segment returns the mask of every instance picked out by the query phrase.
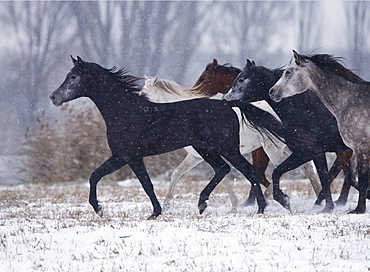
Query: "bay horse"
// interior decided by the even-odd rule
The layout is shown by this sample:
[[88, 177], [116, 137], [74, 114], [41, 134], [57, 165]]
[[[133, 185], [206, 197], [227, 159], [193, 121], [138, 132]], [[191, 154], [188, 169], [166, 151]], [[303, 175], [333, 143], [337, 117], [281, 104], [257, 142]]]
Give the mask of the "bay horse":
[[294, 60], [285, 71], [282, 76], [270, 90], [269, 95], [276, 102], [283, 103], [285, 97], [296, 97], [295, 94], [304, 93], [308, 90], [312, 90], [321, 100], [336, 118], [338, 122], [339, 130], [346, 144], [352, 148], [357, 160], [357, 167], [359, 190], [358, 206], [350, 213], [365, 213], [366, 209], [366, 195], [368, 191], [369, 183], [370, 151], [370, 128], [369, 124], [370, 116], [370, 82], [364, 80], [343, 66], [338, 59], [331, 55], [327, 54], [320, 54], [309, 56], [299, 54], [293, 50]]
[[[145, 76], [145, 83], [139, 94], [153, 102], [160, 103], [172, 102], [197, 98], [206, 96], [204, 91], [206, 88], [201, 91], [197, 90], [200, 85], [190, 88], [186, 88], [175, 82], [168, 80], [158, 78], [158, 76], [154, 77], [149, 77]], [[291, 152], [289, 150], [285, 144], [276, 140], [273, 142], [262, 135], [255, 130], [247, 126], [241, 126], [240, 133], [240, 150], [242, 154], [246, 154], [261, 148], [267, 153], [268, 159], [271, 158], [272, 163], [276, 166], [285, 160]], [[173, 192], [176, 184], [181, 176], [203, 161], [203, 160], [193, 148], [187, 146], [186, 150], [188, 154], [181, 164], [173, 171], [169, 188], [166, 194], [163, 207], [169, 208], [169, 203], [173, 198]], [[321, 189], [315, 172], [311, 164], [306, 164], [302, 166], [302, 170], [310, 180], [315, 191], [318, 195]], [[224, 184], [230, 197], [233, 208], [237, 206], [237, 199], [231, 185], [226, 178]], [[263, 101], [252, 102], [252, 104], [270, 113], [278, 118], [267, 102]], [[262, 177], [260, 183], [267, 188], [264, 195], [267, 196], [271, 194], [272, 190], [270, 181], [265, 182]], [[243, 205], [247, 206], [253, 204], [255, 200], [252, 189], [248, 198]], [[258, 174], [256, 163], [258, 166], [258, 161], [253, 159], [253, 164], [256, 168]], [[209, 97], [214, 99], [217, 95]]]
[[196, 92], [202, 95], [210, 97], [214, 96], [219, 93], [224, 94], [230, 89], [231, 85], [235, 79], [241, 71], [238, 67], [234, 67], [227, 63], [222, 65], [218, 64], [218, 60], [214, 58], [212, 63], [207, 64], [205, 70], [201, 74], [192, 88], [195, 88]]
[[[216, 59], [213, 59], [213, 62], [206, 65], [206, 69], [201, 74], [194, 86], [199, 86], [195, 92], [200, 93], [205, 96], [213, 96], [216, 92], [223, 93], [227, 93], [236, 78], [242, 71], [238, 68], [234, 67], [229, 64], [220, 65]], [[352, 184], [357, 189], [356, 185], [353, 181], [355, 177], [351, 176], [353, 169], [353, 165], [348, 161], [352, 154], [350, 150], [343, 152], [336, 152], [337, 157], [329, 171], [330, 181], [332, 182], [337, 176], [342, 169], [345, 173], [345, 178], [339, 198], [335, 203], [338, 205], [345, 205], [347, 201], [350, 188]], [[259, 163], [259, 167], [256, 167], [256, 170], [260, 169], [260, 173], [263, 177], [269, 161], [269, 158], [260, 151], [255, 161]], [[243, 98], [241, 93], [237, 94], [241, 96], [236, 98], [246, 101], [252, 101], [264, 99], [259, 92], [247, 96]], [[279, 75], [273, 75], [274, 77], [279, 76], [283, 69], [278, 69], [274, 72]], [[316, 195], [318, 195], [318, 188], [314, 187]], [[266, 84], [263, 82], [259, 82], [258, 80], [257, 85]], [[321, 196], [317, 203], [322, 202], [322, 194]], [[236, 95], [237, 91], [233, 90], [234, 95]], [[281, 111], [278, 115], [284, 114]], [[310, 179], [310, 175], [305, 175]], [[350, 169], [346, 166], [351, 166]], [[312, 179], [310, 184], [313, 184]], [[257, 89], [261, 91], [261, 88]], [[309, 115], [309, 112], [305, 113]]]
[[[142, 158], [168, 152], [191, 145], [213, 169], [215, 173], [213, 178], [201, 192], [198, 203], [198, 209], [201, 215], [206, 208], [210, 194], [217, 185], [230, 170], [230, 166], [225, 162], [223, 158], [227, 160], [249, 180], [256, 195], [258, 207], [258, 213], [263, 213], [266, 206], [266, 202], [253, 166], [241, 155], [239, 147], [239, 122], [236, 114], [232, 107], [240, 108], [245, 124], [253, 127], [268, 137], [277, 136], [301, 146], [302, 142], [293, 130], [288, 131], [284, 129], [279, 121], [270, 114], [250, 104], [239, 101], [226, 101], [201, 98], [171, 103], [153, 103], [138, 95], [140, 88], [138, 82], [139, 78], [128, 74], [124, 69], [106, 69], [95, 63], [83, 61], [79, 56], [76, 60], [71, 56], [73, 67], [67, 75], [65, 81], [49, 96], [54, 106], [60, 106], [64, 103], [82, 97], [90, 98], [95, 104], [101, 113], [106, 125], [108, 145], [113, 155], [94, 171], [89, 178], [90, 188], [89, 201], [97, 215], [103, 216], [103, 208], [99, 203], [97, 197], [97, 185], [100, 179], [128, 164], [139, 180], [144, 190], [151, 200], [153, 211], [148, 219], [155, 219], [161, 214], [162, 209], [154, 191], [153, 185], [147, 172]], [[302, 143], [310, 145], [310, 140], [308, 136]], [[222, 111], [222, 118], [214, 113]]]
[[[280, 190], [279, 182], [282, 175], [287, 172], [298, 167], [303, 163], [313, 160], [317, 170], [322, 186], [322, 193], [314, 204], [320, 204], [324, 198], [326, 201], [324, 211], [331, 211], [334, 207], [330, 191], [330, 184], [334, 177], [328, 173], [325, 152], [336, 152], [342, 155], [342, 161], [337, 164], [346, 166], [352, 155], [352, 151], [349, 147], [345, 145], [339, 133], [337, 123], [335, 118], [320, 101], [318, 97], [313, 93], [309, 93], [303, 94], [299, 97], [293, 97], [282, 102], [278, 103], [272, 100], [269, 95], [269, 90], [278, 80], [283, 73], [284, 69], [280, 68], [272, 70], [262, 66], [256, 66], [254, 62], [248, 60], [242, 72], [238, 76], [232, 85], [230, 91], [225, 95], [225, 99], [230, 100], [238, 99], [242, 100], [246, 100], [258, 98], [266, 100], [279, 116], [283, 124], [310, 131], [314, 136], [315, 145], [309, 149], [301, 148], [295, 148], [288, 146], [293, 152], [287, 160], [274, 169], [272, 177], [273, 181], [273, 198], [286, 208], [289, 208], [289, 197]], [[342, 197], [347, 200], [348, 193]], [[347, 167], [344, 168], [347, 174]]]

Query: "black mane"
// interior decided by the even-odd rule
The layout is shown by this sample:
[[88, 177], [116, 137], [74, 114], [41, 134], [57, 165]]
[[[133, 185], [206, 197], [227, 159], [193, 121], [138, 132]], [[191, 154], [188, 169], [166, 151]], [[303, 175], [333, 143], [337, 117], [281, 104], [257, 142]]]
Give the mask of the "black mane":
[[242, 71], [238, 68], [234, 67], [228, 63], [221, 65], [217, 65], [216, 69], [222, 71], [228, 72], [233, 74], [234, 75], [236, 76]]
[[125, 68], [121, 68], [119, 69], [115, 66], [109, 69], [105, 68], [96, 63], [92, 63], [84, 62], [83, 65], [84, 65], [83, 69], [88, 71], [89, 73], [94, 75], [94, 77], [99, 78], [103, 78], [107, 79], [116, 80], [122, 88], [131, 93], [137, 94], [136, 93], [141, 90], [139, 81], [143, 79], [132, 75], [128, 75], [128, 70]]
[[366, 83], [366, 81], [352, 72], [352, 71], [344, 67], [344, 64], [342, 60], [344, 58], [336, 57], [332, 56], [334, 55], [324, 54], [315, 54], [317, 55], [307, 56], [302, 56], [306, 59], [311, 61], [317, 66], [321, 69], [324, 70], [329, 71], [353, 83]]

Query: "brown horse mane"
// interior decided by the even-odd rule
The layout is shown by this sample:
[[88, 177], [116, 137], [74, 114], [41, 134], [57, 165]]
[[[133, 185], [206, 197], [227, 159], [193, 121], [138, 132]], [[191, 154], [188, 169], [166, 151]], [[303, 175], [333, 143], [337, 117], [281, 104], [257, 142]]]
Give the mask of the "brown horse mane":
[[306, 59], [311, 61], [322, 70], [330, 71], [331, 72], [346, 80], [356, 84], [366, 83], [370, 83], [358, 76], [350, 70], [344, 67], [343, 58], [339, 57], [334, 57], [333, 55], [325, 54], [315, 54], [317, 55], [307, 56], [302, 56]]

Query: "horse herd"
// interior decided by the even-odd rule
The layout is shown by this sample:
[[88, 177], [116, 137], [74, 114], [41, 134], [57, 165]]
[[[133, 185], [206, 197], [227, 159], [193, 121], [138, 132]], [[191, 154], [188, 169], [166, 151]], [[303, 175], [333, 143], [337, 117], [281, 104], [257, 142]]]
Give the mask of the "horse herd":
[[[74, 66], [60, 87], [49, 96], [55, 106], [80, 97], [89, 97], [100, 111], [106, 123], [108, 145], [113, 155], [91, 174], [89, 202], [99, 216], [103, 216], [103, 208], [98, 202], [96, 188], [100, 179], [128, 164], [137, 177], [152, 203], [154, 211], [148, 219], [156, 219], [162, 212], [162, 208], [154, 192], [153, 186], [145, 167], [143, 157], [164, 153], [185, 147], [188, 154], [182, 163], [172, 173], [170, 186], [164, 200], [164, 209], [169, 207], [175, 185], [182, 175], [204, 160], [213, 168], [215, 175], [199, 195], [198, 208], [201, 215], [206, 208], [210, 194], [231, 169], [225, 159], [245, 176], [251, 183], [251, 191], [245, 205], [252, 205], [257, 199], [258, 213], [264, 213], [266, 202], [260, 184], [266, 187], [265, 196], [272, 192], [273, 198], [286, 208], [290, 209], [289, 196], [283, 193], [278, 185], [281, 177], [284, 173], [299, 167], [310, 180], [317, 197], [315, 204], [319, 205], [325, 199], [325, 211], [334, 210], [334, 204], [330, 190], [331, 181], [343, 170], [345, 178], [337, 205], [346, 204], [350, 187], [355, 187], [359, 192], [358, 206], [350, 213], [364, 213], [366, 209], [366, 198], [370, 198], [369, 181], [370, 129], [368, 125], [370, 102], [370, 82], [365, 81], [344, 67], [337, 58], [326, 54], [303, 56], [294, 51], [294, 61], [286, 68], [269, 69], [248, 60], [243, 70], [227, 65], [221, 65], [214, 59], [206, 68], [192, 88], [185, 88], [172, 81], [146, 77], [144, 87], [140, 87], [140, 78], [130, 75], [123, 69], [106, 69], [97, 64], [83, 61], [80, 57], [72, 58]], [[328, 152], [336, 152], [337, 158], [329, 171], [325, 155]], [[228, 182], [224, 181], [234, 209], [237, 204], [237, 199]], [[264, 173], [270, 160], [273, 164], [272, 186]], [[246, 160], [243, 155], [252, 152], [253, 165]], [[318, 176], [317, 177], [310, 161], [314, 162]]]

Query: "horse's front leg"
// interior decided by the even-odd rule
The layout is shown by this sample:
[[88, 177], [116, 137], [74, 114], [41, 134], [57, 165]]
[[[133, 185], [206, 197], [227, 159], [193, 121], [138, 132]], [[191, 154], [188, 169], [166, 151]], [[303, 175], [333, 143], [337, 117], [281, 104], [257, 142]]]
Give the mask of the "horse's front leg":
[[90, 186], [89, 202], [98, 216], [102, 217], [103, 213], [103, 208], [102, 206], [98, 204], [97, 195], [96, 188], [97, 190], [97, 184], [101, 178], [109, 174], [114, 172], [124, 166], [126, 163], [122, 158], [113, 155], [113, 156], [106, 161], [94, 171], [91, 175], [89, 180]]
[[129, 163], [129, 165], [132, 170], [135, 174], [136, 176], [139, 180], [144, 190], [149, 197], [153, 206], [153, 211], [152, 215], [147, 219], [149, 220], [156, 219], [160, 214], [161, 216], [162, 209], [160, 204], [155, 194], [154, 190], [153, 185], [147, 172], [142, 158], [137, 161], [133, 163]]

